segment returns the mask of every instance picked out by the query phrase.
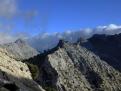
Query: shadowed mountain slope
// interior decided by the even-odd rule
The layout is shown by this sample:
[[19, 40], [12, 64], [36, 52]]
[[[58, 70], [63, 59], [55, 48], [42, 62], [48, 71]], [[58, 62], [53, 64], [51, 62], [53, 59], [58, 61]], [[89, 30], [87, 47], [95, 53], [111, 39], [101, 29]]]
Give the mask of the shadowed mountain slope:
[[111, 35], [107, 35], [103, 34], [101, 35], [97, 34], [95, 35], [87, 40], [89, 41], [83, 44], [87, 49], [88, 49], [95, 53], [97, 55], [103, 60], [104, 60], [115, 68], [121, 72], [121, 34]]

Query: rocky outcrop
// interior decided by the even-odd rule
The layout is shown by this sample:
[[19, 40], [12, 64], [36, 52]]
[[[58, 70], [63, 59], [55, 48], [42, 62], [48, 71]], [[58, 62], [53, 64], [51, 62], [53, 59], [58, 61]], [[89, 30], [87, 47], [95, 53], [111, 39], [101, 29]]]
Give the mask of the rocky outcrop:
[[1, 49], [0, 47], [0, 91], [45, 91], [41, 88], [40, 84], [39, 86], [35, 81], [34, 82], [31, 76], [31, 74], [27, 65], [26, 64], [19, 61], [16, 61], [13, 57], [13, 56], [8, 53], [5, 49]]
[[39, 54], [36, 49], [33, 48], [27, 44], [24, 40], [20, 39], [16, 40], [15, 42], [6, 44], [0, 45], [0, 48], [2, 48], [6, 50], [7, 50], [8, 53], [13, 55], [13, 57], [17, 60], [22, 60], [30, 58], [35, 56]]
[[78, 44], [72, 44], [61, 40], [57, 46], [57, 47], [54, 48], [48, 51], [45, 51], [44, 53], [37, 56], [28, 60], [25, 61], [38, 65], [40, 72], [38, 79], [35, 80], [40, 84], [48, 91], [90, 91], [120, 91], [121, 89], [121, 73], [116, 70], [111, 66], [97, 56], [93, 53]]

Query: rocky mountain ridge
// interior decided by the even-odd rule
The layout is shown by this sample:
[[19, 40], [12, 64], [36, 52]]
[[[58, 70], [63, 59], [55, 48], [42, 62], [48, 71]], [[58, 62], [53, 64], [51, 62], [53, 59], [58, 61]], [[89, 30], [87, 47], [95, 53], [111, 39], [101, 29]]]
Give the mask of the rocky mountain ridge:
[[[107, 37], [101, 35], [101, 37], [96, 35], [96, 37], [93, 36], [91, 40], [91, 38], [87, 41], [81, 39], [76, 43], [71, 43], [67, 41], [61, 40], [59, 42], [57, 46], [51, 49], [49, 49], [40, 54], [37, 54], [33, 56], [32, 55], [30, 56], [34, 49], [31, 51], [27, 51], [31, 49], [23, 40], [18, 40], [11, 44], [12, 43], [0, 47], [0, 91], [121, 91], [121, 75], [120, 70], [119, 70], [114, 66], [111, 64], [107, 62], [111, 60], [108, 60], [108, 61], [102, 58], [98, 53], [97, 48], [102, 48], [98, 51], [103, 53], [102, 51], [103, 49], [104, 53], [108, 53], [105, 49], [105, 52], [102, 46], [106, 46], [107, 50], [110, 43], [111, 47], [108, 48], [114, 48], [115, 50], [114, 43], [119, 43], [116, 48], [121, 48], [120, 47], [120, 35]], [[38, 70], [36, 72], [32, 65], [30, 68], [28, 64], [37, 65], [35, 66], [39, 69], [35, 69]], [[20, 54], [26, 53], [24, 55], [25, 57], [18, 55], [18, 53], [16, 57], [16, 53], [20, 51], [19, 55]], [[113, 63], [118, 65], [117, 62], [113, 61], [111, 62]], [[26, 55], [30, 55], [29, 56], [28, 58], [24, 58], [26, 57]], [[112, 40], [111, 43], [106, 41], [110, 41], [108, 40]], [[33, 79], [33, 72], [35, 77]], [[94, 46], [94, 42], [95, 44], [97, 46]], [[98, 46], [98, 42], [100, 43]], [[19, 51], [17, 50], [15, 49], [19, 49]], [[120, 49], [119, 49], [119, 53], [120, 53]], [[19, 59], [20, 61], [16, 60]], [[113, 52], [112, 49], [111, 52]]]
[[40, 72], [39, 76], [36, 80], [45, 90], [50, 91], [52, 90], [48, 90], [48, 88], [55, 89], [51, 91], [120, 91], [121, 89], [121, 73], [108, 64], [104, 61], [102, 60], [96, 55], [90, 51], [83, 47], [78, 44], [79, 43], [75, 44], [69, 43], [62, 40], [61, 40], [56, 47], [48, 51], [45, 51], [44, 53], [37, 56], [26, 61], [38, 65]]

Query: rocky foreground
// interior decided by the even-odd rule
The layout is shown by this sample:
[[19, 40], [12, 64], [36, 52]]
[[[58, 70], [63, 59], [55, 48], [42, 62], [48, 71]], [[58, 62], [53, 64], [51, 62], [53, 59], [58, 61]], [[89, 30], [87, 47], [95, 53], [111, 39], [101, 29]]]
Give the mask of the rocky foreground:
[[[82, 47], [80, 43], [76, 43], [74, 44], [61, 40], [60, 40], [58, 44], [54, 49], [48, 50], [43, 53], [36, 56], [35, 55], [33, 56], [29, 59], [18, 61], [16, 56], [5, 48], [1, 47], [0, 50], [0, 91], [121, 91], [121, 73], [103, 60], [102, 60], [96, 55], [95, 54], [84, 47]], [[14, 48], [12, 50], [16, 51], [14, 49]], [[21, 51], [23, 51], [22, 48]]]
[[32, 79], [31, 72], [29, 70], [28, 66], [26, 64], [19, 61], [16, 61], [5, 49], [1, 49], [0, 47], [0, 91], [46, 91], [42, 89], [40, 85], [39, 85]]

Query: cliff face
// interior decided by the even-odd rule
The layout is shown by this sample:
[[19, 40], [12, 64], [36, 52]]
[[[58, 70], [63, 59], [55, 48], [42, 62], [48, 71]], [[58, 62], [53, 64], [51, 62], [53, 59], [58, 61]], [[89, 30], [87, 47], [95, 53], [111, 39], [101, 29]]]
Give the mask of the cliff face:
[[36, 78], [36, 81], [40, 84], [48, 91], [50, 91], [47, 89], [54, 89], [54, 91], [120, 91], [121, 89], [121, 73], [116, 70], [108, 64], [93, 53], [89, 51], [85, 48], [77, 44], [72, 44], [67, 42], [61, 41], [60, 41], [57, 47], [53, 48], [53, 49], [46, 52], [42, 54], [28, 60], [27, 61], [35, 64], [38, 65], [38, 66], [40, 70], [40, 74], [37, 80]]
[[13, 56], [8, 53], [5, 49], [1, 49], [0, 47], [0, 91], [45, 91], [34, 81], [33, 80], [31, 76], [31, 74], [27, 65], [26, 64], [19, 61], [16, 61], [13, 57]]
[[7, 50], [8, 53], [13, 55], [14, 58], [18, 60], [22, 60], [30, 58], [37, 55], [38, 54], [39, 54], [36, 49], [33, 48], [27, 44], [24, 40], [20, 39], [16, 40], [15, 42], [2, 45], [0, 45], [0, 47], [6, 50]]

